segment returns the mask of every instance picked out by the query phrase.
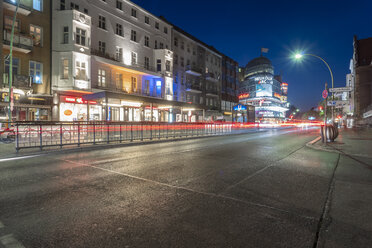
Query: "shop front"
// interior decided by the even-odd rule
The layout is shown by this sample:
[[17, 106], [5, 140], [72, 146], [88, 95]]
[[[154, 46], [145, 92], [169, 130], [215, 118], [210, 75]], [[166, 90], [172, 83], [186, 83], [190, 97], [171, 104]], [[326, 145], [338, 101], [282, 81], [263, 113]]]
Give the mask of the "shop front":
[[[12, 117], [12, 121], [47, 121], [51, 120], [51, 96], [37, 96], [30, 94], [20, 89], [13, 89], [13, 102]], [[0, 121], [9, 121], [8, 113], [9, 115], [9, 92], [7, 88], [0, 89]]]
[[87, 101], [82, 99], [82, 97], [72, 96], [60, 96], [59, 113], [59, 121], [86, 121], [90, 120], [94, 121], [98, 121], [102, 120], [102, 106], [96, 101]]

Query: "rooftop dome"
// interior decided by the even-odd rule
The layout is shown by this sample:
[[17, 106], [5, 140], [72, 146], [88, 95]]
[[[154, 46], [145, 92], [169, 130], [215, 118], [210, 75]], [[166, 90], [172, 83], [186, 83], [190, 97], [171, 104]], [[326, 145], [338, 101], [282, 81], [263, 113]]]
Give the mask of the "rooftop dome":
[[252, 60], [247, 64], [246, 68], [248, 69], [255, 66], [262, 65], [268, 65], [272, 66], [272, 64], [270, 60], [267, 58], [262, 56], [257, 58], [256, 58]]

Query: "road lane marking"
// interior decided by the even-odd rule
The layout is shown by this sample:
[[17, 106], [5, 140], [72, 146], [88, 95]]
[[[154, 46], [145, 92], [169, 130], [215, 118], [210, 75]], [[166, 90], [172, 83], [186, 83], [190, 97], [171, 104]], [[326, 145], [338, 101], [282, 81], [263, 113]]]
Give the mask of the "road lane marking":
[[5, 235], [1, 237], [0, 236], [0, 241], [5, 247], [6, 248], [25, 248], [18, 240], [14, 238], [13, 234], [7, 234], [9, 235]]
[[15, 157], [0, 159], [0, 162], [4, 162], [18, 160], [26, 159], [31, 158], [38, 157], [42, 155], [30, 155], [28, 156], [23, 156]]
[[149, 179], [136, 176], [125, 173], [120, 172], [92, 165], [89, 165], [85, 164], [85, 166], [91, 167], [93, 168], [120, 175], [134, 179], [139, 180], [146, 182], [163, 186], [170, 188], [182, 190], [190, 192], [207, 196], [217, 198], [228, 200], [232, 200], [233, 201], [264, 208], [286, 213], [289, 214], [295, 215], [302, 218], [311, 219], [311, 220], [316, 219], [313, 217], [304, 215], [283, 209], [278, 208], [270, 206], [263, 204], [247, 201], [228, 196], [218, 194], [199, 191], [184, 187], [169, 184], [156, 181]]

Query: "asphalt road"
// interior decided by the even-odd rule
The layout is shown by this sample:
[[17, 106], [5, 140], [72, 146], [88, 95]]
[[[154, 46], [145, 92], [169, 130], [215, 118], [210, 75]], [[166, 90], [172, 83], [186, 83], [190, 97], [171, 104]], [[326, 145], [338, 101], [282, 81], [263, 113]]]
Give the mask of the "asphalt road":
[[333, 172], [340, 155], [310, 149], [304, 145], [318, 136], [318, 130], [306, 130], [286, 129], [240, 135], [207, 138], [155, 144], [40, 156], [0, 162], [0, 246], [9, 247], [13, 244], [17, 247], [187, 247], [312, 247], [318, 242], [319, 221], [323, 213]]

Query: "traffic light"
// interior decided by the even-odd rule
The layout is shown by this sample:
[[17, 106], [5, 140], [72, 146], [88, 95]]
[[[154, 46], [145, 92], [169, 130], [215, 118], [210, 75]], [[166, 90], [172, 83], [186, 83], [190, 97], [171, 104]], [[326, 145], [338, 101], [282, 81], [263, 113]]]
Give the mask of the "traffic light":
[[319, 106], [319, 111], [322, 111], [323, 110], [323, 106]]

